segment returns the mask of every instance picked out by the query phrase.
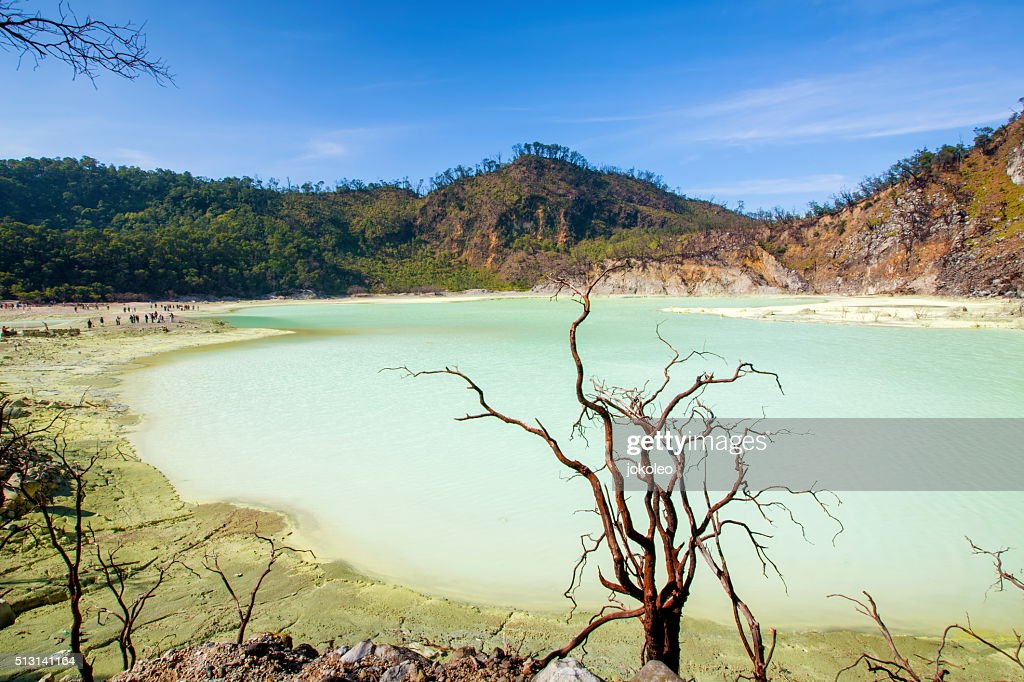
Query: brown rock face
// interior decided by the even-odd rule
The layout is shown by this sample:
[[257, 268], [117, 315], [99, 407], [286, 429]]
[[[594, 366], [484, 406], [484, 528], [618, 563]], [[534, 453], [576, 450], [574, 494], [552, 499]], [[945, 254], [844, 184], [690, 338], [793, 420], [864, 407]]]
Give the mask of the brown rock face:
[[968, 156], [882, 191], [834, 215], [772, 224], [760, 223], [710, 203], [690, 200], [629, 177], [601, 173], [548, 159], [524, 157], [497, 172], [457, 182], [426, 197], [417, 218], [417, 232], [424, 240], [468, 264], [497, 271], [503, 278], [545, 288], [541, 276], [564, 266], [574, 254], [599, 260], [620, 253], [644, 252], [654, 256], [673, 255], [672, 260], [614, 274], [604, 283], [601, 293], [708, 295], [794, 292], [863, 294], [892, 293], [1024, 297], [1024, 120], [997, 130], [991, 145], [973, 150]]
[[1011, 154], [1007, 169], [1007, 173], [1011, 180], [1014, 184], [1024, 186], [1024, 143]]

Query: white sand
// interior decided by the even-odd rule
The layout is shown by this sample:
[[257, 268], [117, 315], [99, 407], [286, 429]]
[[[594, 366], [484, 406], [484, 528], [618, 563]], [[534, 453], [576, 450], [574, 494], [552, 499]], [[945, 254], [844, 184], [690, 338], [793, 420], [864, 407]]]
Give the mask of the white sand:
[[825, 301], [814, 303], [784, 303], [785, 298], [778, 304], [748, 307], [665, 307], [666, 312], [713, 315], [732, 318], [792, 322], [804, 322], [938, 328], [985, 328], [1024, 329], [1024, 302], [1001, 299], [960, 299], [912, 296], [830, 296]]

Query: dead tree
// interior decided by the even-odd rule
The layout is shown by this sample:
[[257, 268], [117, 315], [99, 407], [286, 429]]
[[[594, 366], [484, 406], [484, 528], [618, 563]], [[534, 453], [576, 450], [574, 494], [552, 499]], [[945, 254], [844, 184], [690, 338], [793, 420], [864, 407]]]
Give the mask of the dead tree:
[[118, 610], [101, 608], [98, 617], [98, 624], [103, 625], [103, 616], [113, 617], [120, 625], [117, 641], [121, 654], [123, 669], [127, 671], [134, 667], [137, 655], [133, 640], [134, 633], [139, 624], [139, 620], [148, 602], [157, 592], [175, 565], [180, 563], [177, 556], [164, 563], [156, 565], [155, 576], [147, 586], [133, 598], [127, 596], [129, 583], [139, 571], [132, 571], [129, 565], [118, 561], [117, 556], [120, 546], [105, 552], [93, 533], [93, 542], [96, 552], [96, 559], [104, 578], [105, 585], [114, 597]]
[[[711, 531], [706, 538], [701, 538], [696, 544], [703, 558], [721, 585], [730, 603], [734, 623], [745, 652], [752, 665], [752, 675], [743, 675], [740, 679], [751, 679], [760, 682], [768, 679], [768, 669], [774, 653], [776, 642], [776, 629], [769, 628], [768, 635], [770, 639], [766, 647], [760, 624], [747, 603], [740, 597], [728, 566], [727, 557], [721, 543], [724, 525], [733, 521], [721, 518], [720, 510], [712, 514]], [[761, 542], [761, 534], [747, 527], [748, 538], [763, 562], [771, 561], [764, 552], [766, 548]], [[777, 571], [777, 567], [772, 563], [773, 568]]]
[[[958, 632], [975, 640], [1006, 660], [1021, 671], [1024, 676], [1024, 634], [1016, 630], [1013, 631], [1014, 643], [1010, 646], [999, 645], [990, 638], [980, 634], [968, 619], [967, 625], [955, 624], [948, 626], [944, 632], [939, 652], [940, 658], [951, 634]], [[1007, 585], [1024, 592], [1024, 579], [1005, 568], [1003, 562], [1003, 556], [1010, 548], [1005, 548], [998, 550], [988, 550], [978, 547], [971, 539], [966, 538], [973, 554], [986, 556], [992, 559], [996, 575], [996, 579], [991, 588], [996, 591], [1003, 591]]]
[[[21, 431], [10, 419], [13, 410], [12, 401], [5, 396], [0, 396], [0, 506], [7, 502], [9, 493], [18, 494], [21, 483], [20, 479], [27, 470], [32, 462], [38, 459], [38, 455], [31, 442], [34, 431]], [[11, 523], [0, 540], [0, 551], [26, 527]]]
[[[952, 664], [945, 659], [945, 651], [953, 634], [960, 633], [980, 643], [1024, 673], [1024, 635], [1014, 630], [1014, 643], [1010, 646], [1001, 645], [976, 630], [969, 620], [966, 625], [953, 623], [944, 630], [937, 652], [933, 658], [917, 656], [916, 666], [908, 657], [901, 653], [891, 633], [879, 614], [877, 606], [870, 594], [864, 591], [865, 601], [844, 595], [829, 595], [850, 601], [856, 605], [856, 610], [873, 621], [888, 646], [889, 656], [862, 653], [854, 662], [840, 670], [836, 676], [836, 681], [845, 673], [858, 667], [863, 663], [868, 671], [892, 682], [941, 682], [951, 674]], [[1003, 555], [1008, 548], [993, 551], [980, 548], [967, 537], [972, 553], [990, 557], [993, 561], [997, 578], [991, 589], [1002, 591], [1007, 584], [1024, 592], [1024, 579], [1006, 569], [1003, 563]]]
[[[51, 419], [39, 425], [21, 429], [13, 421], [14, 402], [7, 396], [0, 393], [0, 506], [7, 502], [9, 493], [20, 494], [21, 481], [32, 466], [45, 461], [46, 457], [36, 449], [36, 443], [56, 425], [58, 421], [64, 417], [64, 410], [60, 411]], [[11, 539], [11, 535], [19, 531], [17, 527], [0, 541], [0, 550]]]
[[863, 663], [867, 671], [876, 676], [881, 675], [892, 682], [942, 682], [951, 672], [948, 666], [941, 656], [941, 651], [931, 662], [919, 657], [918, 669], [924, 666], [932, 668], [926, 672], [919, 671], [907, 656], [901, 652], [888, 627], [883, 620], [871, 595], [865, 591], [863, 600], [839, 594], [828, 595], [855, 603], [856, 610], [873, 621], [885, 641], [889, 651], [889, 658], [864, 652], [856, 660], [838, 671], [835, 678], [838, 681], [842, 675], [858, 667]]
[[55, 16], [48, 17], [24, 8], [21, 0], [0, 0], [0, 49], [18, 54], [18, 64], [27, 57], [38, 63], [48, 58], [56, 59], [70, 66], [75, 77], [82, 76], [94, 80], [100, 71], [106, 71], [128, 79], [134, 79], [144, 75], [152, 76], [158, 83], [173, 82], [173, 78], [164, 62], [151, 56], [141, 27], [131, 23], [112, 23], [87, 16], [80, 19], [66, 3], [60, 2]]
[[206, 570], [217, 575], [226, 589], [234, 605], [238, 621], [238, 628], [236, 643], [240, 644], [244, 642], [245, 633], [253, 614], [257, 599], [258, 593], [267, 577], [282, 554], [289, 552], [297, 553], [306, 552], [313, 554], [310, 550], [297, 549], [286, 545], [279, 545], [272, 537], [260, 535], [258, 527], [254, 531], [255, 537], [267, 545], [269, 550], [266, 565], [251, 589], [247, 601], [243, 604], [238, 592], [232, 584], [226, 573], [220, 566], [218, 556], [213, 553], [205, 553], [202, 565]]
[[47, 491], [27, 487], [23, 477], [20, 492], [27, 498], [33, 500], [36, 509], [42, 518], [42, 532], [61, 559], [65, 567], [65, 586], [69, 595], [69, 605], [72, 620], [69, 630], [70, 653], [82, 656], [80, 671], [83, 682], [93, 682], [93, 669], [83, 650], [83, 612], [81, 604], [84, 589], [81, 577], [84, 560], [84, 549], [87, 539], [84, 523], [86, 512], [84, 505], [87, 494], [87, 477], [99, 458], [98, 454], [91, 455], [80, 462], [73, 459], [69, 454], [69, 445], [63, 428], [51, 437], [46, 455], [58, 466], [59, 473], [70, 489], [69, 496], [73, 502], [70, 510], [71, 528], [61, 521], [68, 512], [57, 507]]
[[[658, 334], [670, 354], [653, 389], [610, 387], [588, 374], [578, 345], [578, 331], [590, 316], [594, 288], [612, 272], [643, 264], [647, 260], [625, 259], [583, 278], [561, 277], [553, 280], [557, 292], [568, 292], [582, 308], [568, 328], [568, 349], [575, 372], [575, 398], [581, 412], [572, 429], [575, 436], [594, 424], [601, 431], [600, 452], [590, 463], [584, 453], [576, 454], [572, 450], [589, 448], [585, 437], [567, 445], [559, 441], [540, 419], [528, 420], [513, 417], [492, 406], [483, 389], [469, 376], [453, 366], [441, 370], [413, 371], [405, 367], [393, 368], [410, 376], [449, 375], [461, 380], [482, 408], [457, 420], [494, 419], [522, 430], [541, 440], [557, 460], [589, 485], [595, 505], [593, 511], [600, 520], [600, 532], [582, 537], [583, 549], [565, 596], [572, 598], [591, 554], [605, 551], [613, 572], [609, 575], [598, 569], [599, 584], [610, 591], [609, 603], [589, 620], [586, 626], [563, 647], [549, 653], [542, 662], [563, 657], [586, 642], [592, 633], [609, 622], [636, 618], [643, 626], [644, 640], [641, 661], [659, 660], [675, 671], [679, 671], [681, 618], [700, 563], [707, 563], [718, 576], [732, 602], [738, 628], [755, 669], [755, 679], [764, 679], [773, 647], [763, 643], [759, 624], [736, 592], [719, 540], [727, 531], [748, 539], [765, 572], [778, 569], [765, 553], [764, 536], [729, 512], [746, 506], [766, 518], [773, 512], [788, 513], [789, 509], [774, 493], [808, 494], [834, 520], [818, 493], [812, 490], [753, 491], [746, 483], [748, 465], [742, 454], [735, 455], [735, 478], [725, 494], [689, 489], [681, 473], [696, 462], [686, 462], [686, 451], [678, 452], [675, 473], [667, 483], [649, 475], [639, 477], [644, 486], [636, 505], [630, 500], [612, 435], [618, 424], [633, 425], [651, 437], [667, 429], [672, 418], [701, 419], [708, 430], [723, 428], [699, 401], [708, 389], [757, 375], [779, 384], [778, 376], [742, 361], [722, 377], [703, 370], [682, 390], [671, 389], [672, 372], [692, 359], [707, 359], [711, 354], [694, 351], [684, 356]], [[643, 450], [639, 464], [650, 465], [650, 450]]]

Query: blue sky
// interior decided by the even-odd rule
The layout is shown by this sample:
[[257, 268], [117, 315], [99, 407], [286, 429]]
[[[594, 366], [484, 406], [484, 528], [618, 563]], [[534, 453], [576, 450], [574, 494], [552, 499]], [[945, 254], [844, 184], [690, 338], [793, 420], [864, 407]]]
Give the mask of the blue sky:
[[[0, 55], [0, 157], [91, 155], [104, 162], [186, 170], [205, 176], [245, 175], [305, 181], [429, 176], [446, 167], [504, 154], [517, 142], [538, 140], [571, 146], [596, 163], [653, 170], [686, 194], [760, 207], [796, 208], [850, 186], [920, 147], [972, 139], [974, 126], [1003, 123], [1024, 94], [1024, 2], [849, 1], [845, 2], [653, 2], [635, 6], [621, 2], [426, 3], [115, 1], [73, 0], [76, 12], [112, 20], [146, 21], [150, 47], [176, 73], [176, 88], [102, 75], [95, 83], [72, 79], [66, 66], [49, 62], [16, 70], [14, 55]], [[30, 5], [48, 11], [56, 2], [31, 0]]]

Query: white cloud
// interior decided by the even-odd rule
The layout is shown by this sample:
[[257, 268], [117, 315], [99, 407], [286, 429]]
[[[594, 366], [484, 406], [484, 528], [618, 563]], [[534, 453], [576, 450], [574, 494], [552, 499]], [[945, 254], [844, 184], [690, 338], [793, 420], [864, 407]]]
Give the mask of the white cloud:
[[765, 196], [804, 193], [824, 193], [838, 191], [846, 182], [846, 177], [840, 174], [820, 174], [797, 177], [781, 178], [751, 179], [704, 187], [684, 188], [687, 194], [703, 196], [716, 195], [756, 195]]
[[[950, 129], [997, 121], [1007, 117], [1012, 99], [1009, 93], [1018, 91], [1024, 84], [1007, 83], [1005, 78], [985, 79], [975, 73], [925, 69], [925, 65], [907, 63], [814, 79], [781, 83], [773, 87], [745, 91], [724, 100], [690, 109], [682, 117], [693, 122], [674, 137], [679, 141], [723, 142], [737, 144], [795, 142], [824, 138], [865, 139]], [[994, 94], [1005, 90], [1007, 108], [1000, 110], [992, 105]]]
[[342, 158], [353, 156], [359, 147], [366, 143], [381, 140], [400, 129], [396, 127], [381, 126], [338, 129], [321, 132], [314, 135], [307, 141], [303, 150], [299, 156], [299, 160], [306, 161]]
[[336, 141], [325, 139], [314, 139], [309, 142], [306, 153], [303, 158], [310, 159], [335, 158], [349, 155], [351, 151], [349, 145]]
[[153, 169], [159, 167], [160, 163], [150, 154], [141, 150], [129, 148], [116, 148], [111, 150], [110, 154], [109, 161], [115, 164], [120, 165], [137, 166], [144, 169]]
[[[910, 61], [820, 77], [789, 80], [762, 87], [739, 90], [730, 95], [684, 107], [646, 111], [607, 112], [566, 121], [575, 123], [606, 124], [633, 121], [639, 126], [617, 134], [660, 139], [664, 143], [684, 145], [703, 143], [738, 145], [794, 143], [819, 140], [880, 138], [988, 124], [1007, 118], [1019, 91], [1024, 90], [1024, 78], [1013, 79], [966, 69], [955, 71], [922, 62]], [[992, 105], [1005, 100], [1005, 107]]]

